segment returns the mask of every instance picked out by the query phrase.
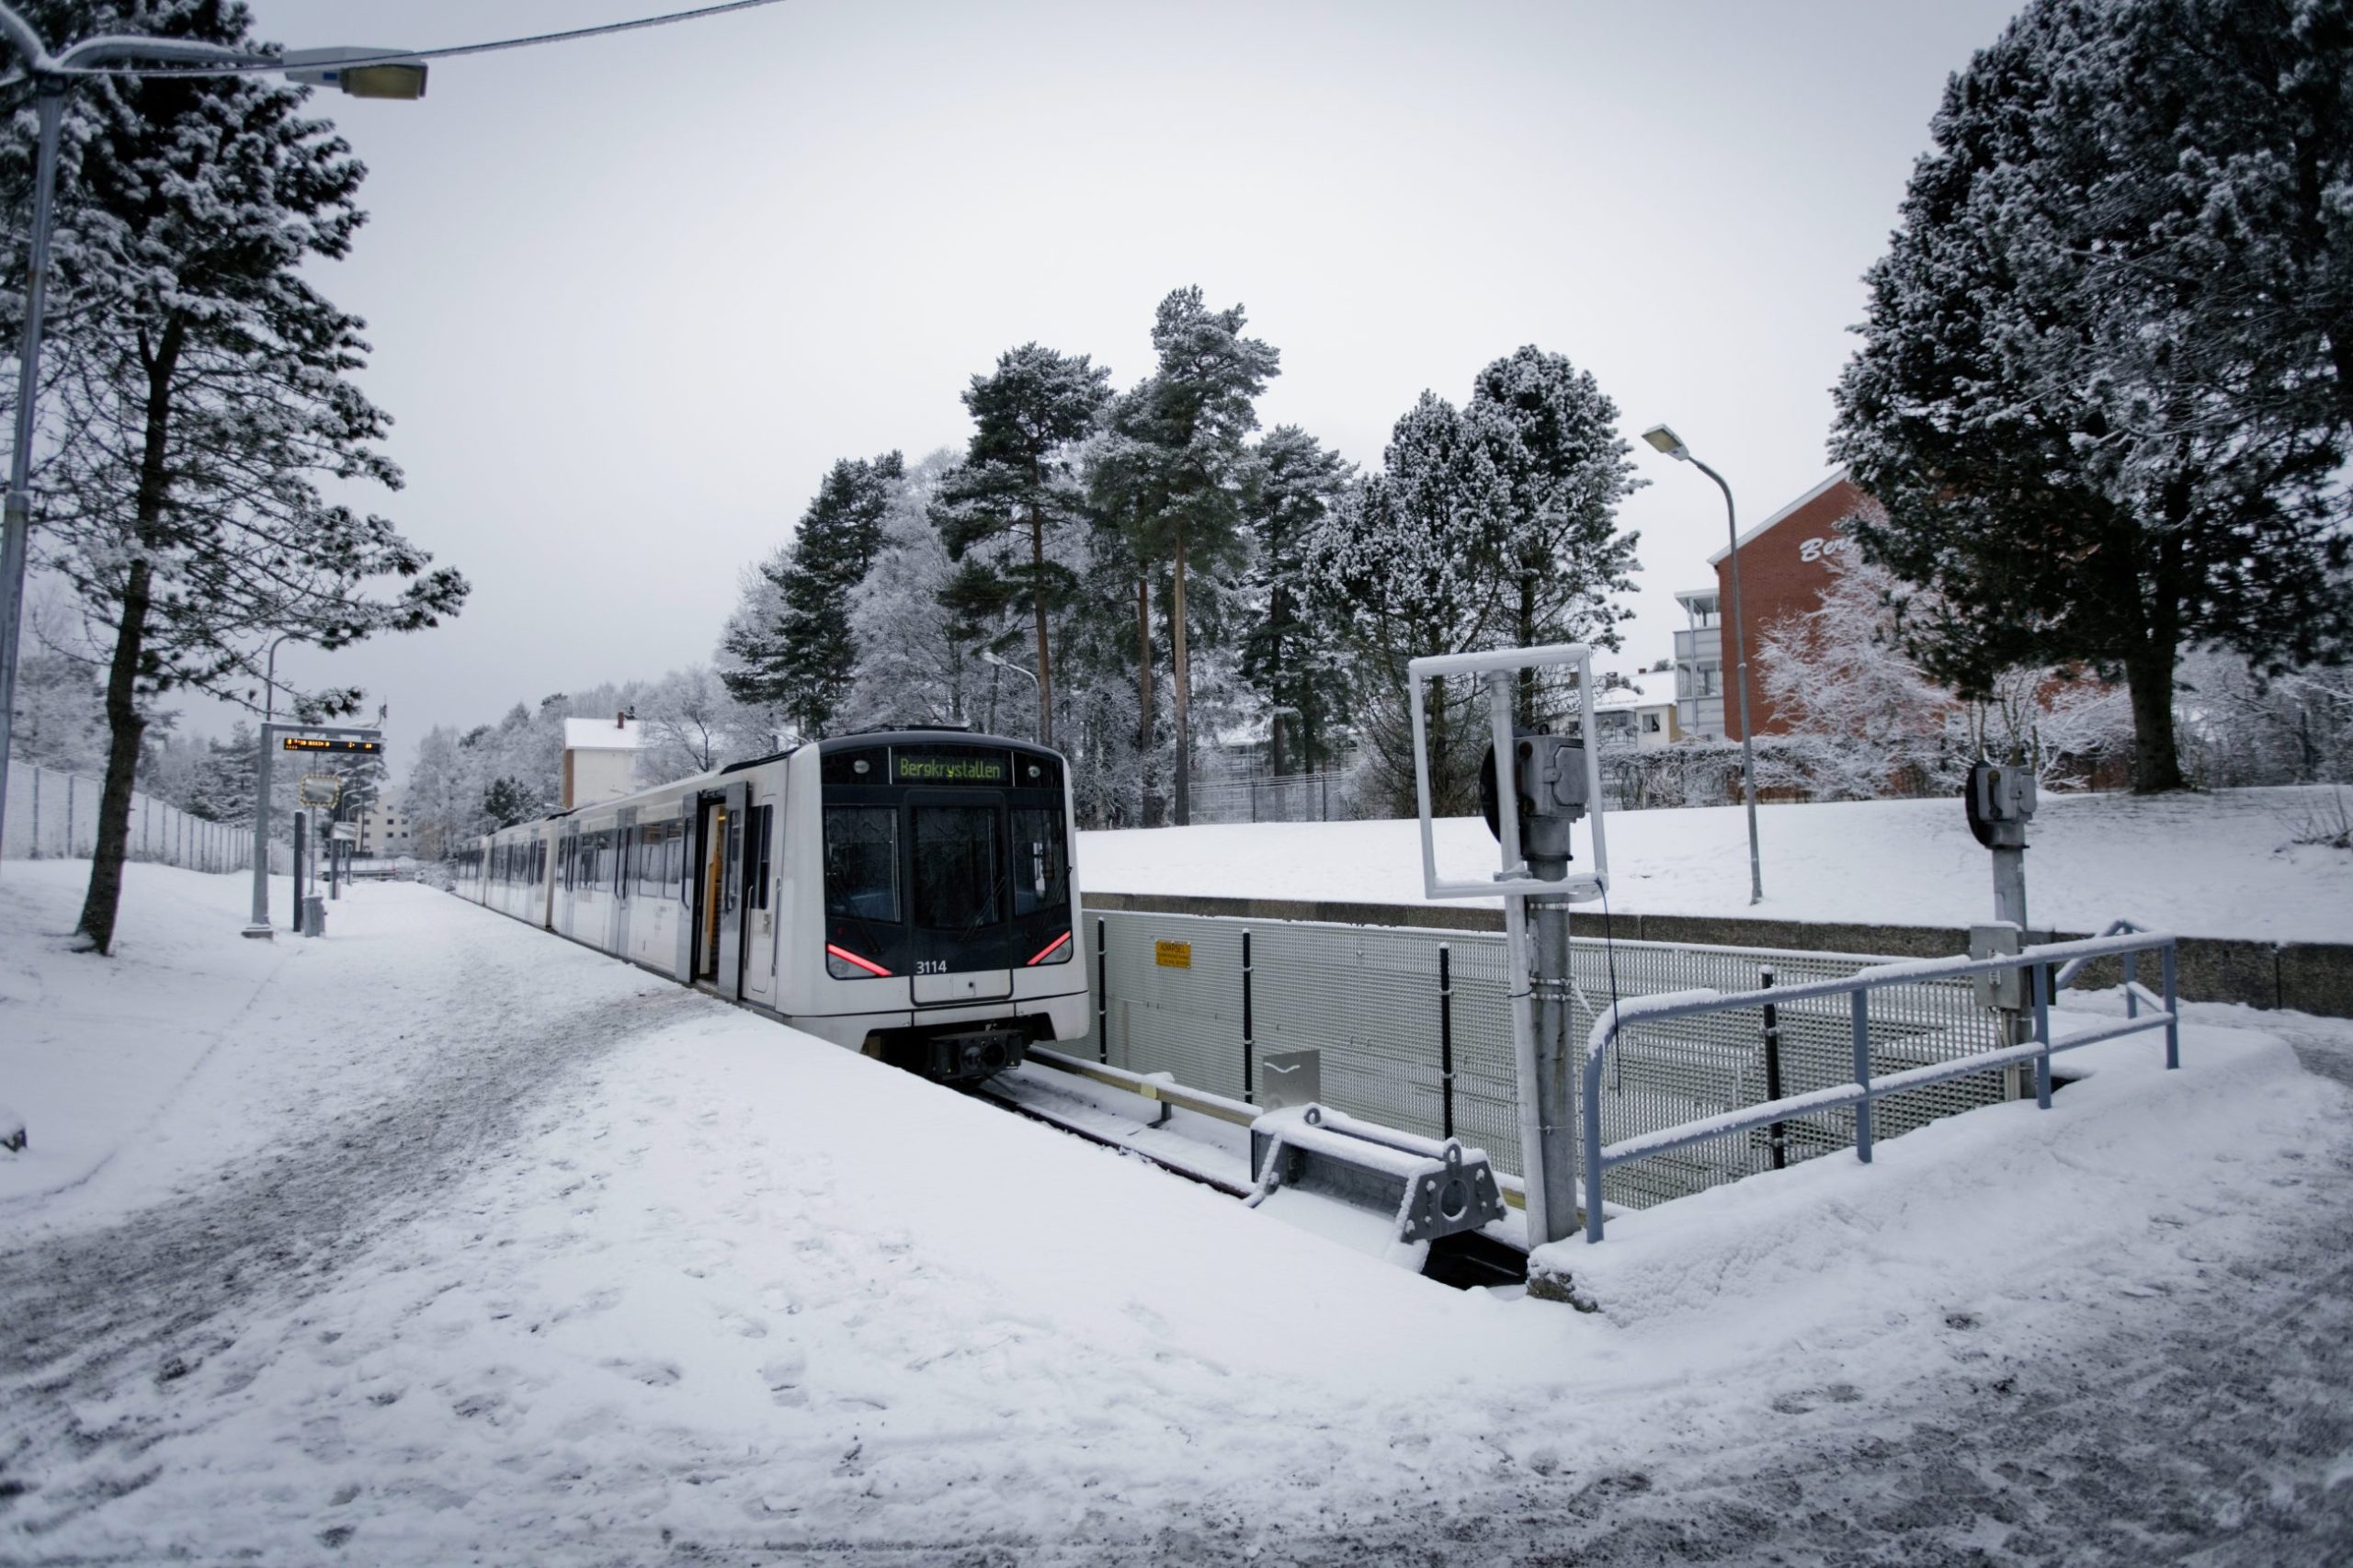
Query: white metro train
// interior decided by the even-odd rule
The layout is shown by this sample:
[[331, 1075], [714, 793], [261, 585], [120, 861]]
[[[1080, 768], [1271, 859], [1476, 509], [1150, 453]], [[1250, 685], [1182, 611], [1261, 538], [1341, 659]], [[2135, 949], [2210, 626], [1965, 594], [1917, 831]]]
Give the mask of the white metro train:
[[1029, 1044], [1076, 1038], [1089, 1026], [1088, 973], [1073, 869], [1070, 791], [1063, 757], [1036, 744], [956, 731], [915, 729], [837, 737], [514, 827], [480, 839], [459, 857], [457, 892], [474, 902], [745, 1006], [771, 1013], [794, 1027], [938, 1079], [983, 1079], [1019, 1061]]

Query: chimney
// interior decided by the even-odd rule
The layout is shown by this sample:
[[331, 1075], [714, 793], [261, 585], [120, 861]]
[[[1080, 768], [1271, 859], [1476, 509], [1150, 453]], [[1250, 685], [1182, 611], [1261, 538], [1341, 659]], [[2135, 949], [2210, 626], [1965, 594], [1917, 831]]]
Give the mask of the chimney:
[[626, 712], [616, 712], [616, 729], [625, 729], [626, 720]]

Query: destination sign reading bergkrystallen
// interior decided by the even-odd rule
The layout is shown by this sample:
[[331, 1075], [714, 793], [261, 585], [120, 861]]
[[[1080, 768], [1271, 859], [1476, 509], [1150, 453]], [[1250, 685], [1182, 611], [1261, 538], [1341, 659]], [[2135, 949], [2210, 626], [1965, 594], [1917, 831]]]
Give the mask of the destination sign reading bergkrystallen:
[[1009, 776], [1009, 766], [1004, 753], [964, 751], [920, 751], [901, 749], [893, 752], [893, 782], [904, 784], [961, 785], [1005, 785]]

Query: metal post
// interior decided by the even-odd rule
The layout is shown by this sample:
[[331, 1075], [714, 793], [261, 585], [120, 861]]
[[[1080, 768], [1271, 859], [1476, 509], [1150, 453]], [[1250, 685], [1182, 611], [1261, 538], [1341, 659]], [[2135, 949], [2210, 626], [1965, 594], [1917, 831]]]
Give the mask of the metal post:
[[1742, 605], [1738, 535], [1733, 497], [1727, 482], [1710, 466], [1692, 456], [1688, 460], [1718, 484], [1726, 500], [1729, 548], [1727, 556], [1732, 591], [1730, 621], [1733, 629], [1740, 720], [1743, 732], [1743, 775], [1752, 879], [1751, 905], [1762, 902], [1752, 724], [1749, 708]]
[[[1768, 1002], [1763, 1008], [1763, 1038], [1766, 1098], [1769, 1102], [1779, 1101], [1783, 1096], [1780, 1049], [1777, 1006]], [[1768, 1131], [1771, 1169], [1785, 1169], [1787, 1123], [1776, 1121], [1770, 1125]], [[1760, 985], [1769, 990], [1775, 983], [1775, 971], [1768, 965], [1760, 969]]]
[[1108, 1065], [1108, 978], [1106, 960], [1107, 921], [1099, 915], [1097, 924], [1096, 960], [1097, 965], [1096, 990], [1097, 1029], [1098, 1044], [1098, 1062]]
[[304, 896], [303, 874], [306, 857], [306, 834], [308, 812], [298, 808], [292, 818], [292, 858], [293, 890], [290, 902], [292, 909], [290, 930], [299, 935], [302, 927], [302, 907]]
[[2179, 1006], [2177, 986], [2177, 951], [2175, 943], [2169, 940], [2160, 949], [2162, 986], [2168, 1017], [2165, 1027], [2165, 1065], [2168, 1071], [2177, 1069], [2179, 1065], [2178, 1018]]
[[53, 195], [65, 81], [44, 75], [37, 80], [38, 145], [24, 320], [19, 349], [19, 373], [8, 487], [0, 507], [0, 834], [4, 834], [7, 776], [20, 636], [23, 583], [28, 549], [30, 506], [29, 461], [35, 436], [37, 394], [52, 225]]
[[2137, 980], [2137, 964], [2138, 953], [2136, 949], [2122, 955], [2121, 964], [2125, 988], [2124, 996], [2127, 1019], [2136, 1018], [2138, 1014], [2138, 996], [2134, 989]]
[[1438, 949], [1439, 997], [1440, 1084], [1442, 1138], [1454, 1137], [1454, 1085], [1455, 1075], [1452, 1019], [1453, 987], [1451, 982], [1449, 944], [1440, 943]]
[[2026, 886], [2023, 846], [1997, 846], [1991, 849], [1995, 915], [1996, 921], [2006, 921], [2018, 926], [2023, 942], [2032, 940], [2028, 935]]
[[1246, 929], [1242, 935], [1242, 1061], [1243, 1097], [1245, 1102], [1255, 1103], [1254, 1076], [1254, 1043], [1252, 935]]
[[[1852, 1043], [1855, 1080], [1867, 1092], [1870, 1085], [1868, 1023], [1868, 989], [1859, 986], [1851, 994]], [[1868, 1164], [1872, 1161], [1873, 1132], [1871, 1102], [1867, 1095], [1858, 1101], [1855, 1111], [1856, 1151], [1859, 1162]]]
[[44, 769], [37, 766], [33, 768], [31, 803], [31, 834], [29, 841], [29, 858], [40, 858], [40, 815], [41, 780]]
[[2029, 977], [2032, 989], [2032, 1002], [2037, 1041], [2041, 1049], [2035, 1060], [2036, 1097], [2039, 1108], [2049, 1109], [2052, 1104], [2051, 1059], [2051, 1035], [2049, 1017], [2050, 985], [2050, 968], [2037, 962], [2029, 967]]
[[[272, 793], [273, 727], [266, 718], [260, 729], [256, 764], [256, 791], [252, 830], [253, 866], [250, 921], [243, 932], [247, 937], [267, 939], [271, 934], [268, 908], [268, 846]], [[299, 883], [295, 895], [299, 904]], [[270, 650], [274, 660], [275, 643]]]

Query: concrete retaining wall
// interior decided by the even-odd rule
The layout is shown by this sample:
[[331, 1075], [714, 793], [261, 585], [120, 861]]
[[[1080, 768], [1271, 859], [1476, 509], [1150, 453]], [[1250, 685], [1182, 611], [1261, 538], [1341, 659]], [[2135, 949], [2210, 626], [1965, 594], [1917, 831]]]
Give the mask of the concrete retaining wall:
[[[2178, 982], [2187, 1000], [2241, 1003], [2266, 1009], [2287, 1008], [2326, 1017], [2353, 1017], [2353, 945], [2183, 937], [2178, 942]], [[1610, 918], [1614, 934], [1631, 940], [1855, 953], [1904, 958], [1944, 957], [1967, 952], [1967, 930], [1939, 927], [1617, 913]], [[1402, 905], [1349, 902], [1131, 894], [1088, 891], [1083, 900], [1086, 909], [1500, 932], [1501, 910], [1453, 905]], [[2077, 984], [2096, 988], [2117, 983], [2120, 974], [2113, 961], [2088, 967]], [[1600, 920], [1597, 906], [1579, 906], [1579, 934], [1589, 934]], [[2094, 935], [2093, 932], [2030, 932], [2033, 942]], [[2154, 989], [2158, 978], [2153, 971], [2140, 977]]]

